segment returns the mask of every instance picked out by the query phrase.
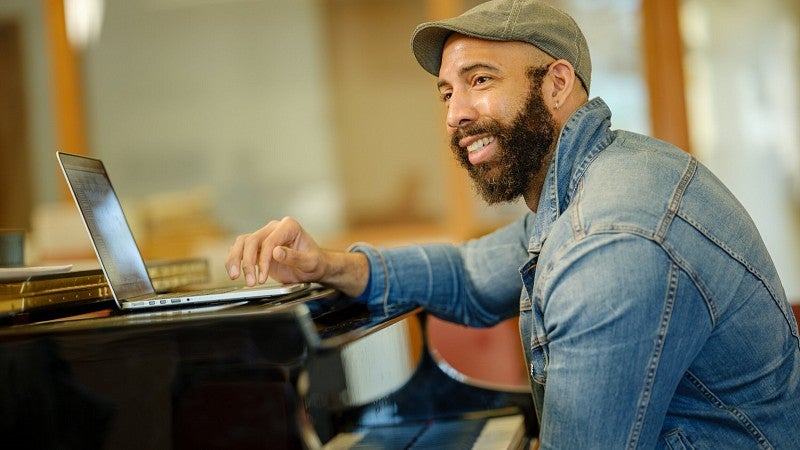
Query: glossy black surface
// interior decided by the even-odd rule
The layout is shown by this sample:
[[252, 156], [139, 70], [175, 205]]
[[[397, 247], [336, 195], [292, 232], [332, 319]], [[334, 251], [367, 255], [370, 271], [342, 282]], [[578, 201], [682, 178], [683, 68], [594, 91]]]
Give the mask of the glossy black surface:
[[425, 420], [437, 417], [452, 417], [466, 412], [519, 404], [524, 410], [524, 397], [476, 388], [455, 382], [437, 368], [425, 352], [409, 382], [402, 388], [368, 404], [350, 407], [329, 400], [348, 386], [342, 370], [347, 346], [367, 342], [400, 322], [417, 317], [419, 310], [401, 311], [390, 317], [372, 315], [363, 307], [326, 289], [261, 305], [255, 302], [216, 311], [202, 308], [153, 313], [113, 314], [107, 317], [0, 327], [0, 434], [3, 448], [97, 448], [116, 449], [249, 448], [282, 449], [313, 448], [336, 434], [365, 424]]
[[22, 448], [300, 448], [300, 432], [296, 415], [302, 407], [295, 385], [308, 357], [310, 338], [304, 333], [302, 309], [288, 308], [283, 310], [259, 315], [221, 315], [217, 319], [186, 317], [152, 321], [137, 320], [121, 321], [116, 318], [86, 320], [79, 324], [56, 324], [26, 335], [22, 329], [2, 336], [0, 347], [0, 435], [8, 446]]

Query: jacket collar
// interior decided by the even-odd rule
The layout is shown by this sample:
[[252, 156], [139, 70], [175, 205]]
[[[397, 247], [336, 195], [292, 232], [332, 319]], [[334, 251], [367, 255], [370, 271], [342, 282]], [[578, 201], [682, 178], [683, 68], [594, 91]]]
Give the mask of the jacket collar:
[[610, 144], [615, 135], [610, 131], [611, 121], [611, 111], [603, 100], [598, 97], [588, 102], [575, 111], [563, 127], [553, 156], [550, 162], [537, 208], [534, 230], [529, 242], [529, 251], [539, 252], [553, 224], [568, 206], [577, 189], [579, 181], [587, 168], [600, 151]]

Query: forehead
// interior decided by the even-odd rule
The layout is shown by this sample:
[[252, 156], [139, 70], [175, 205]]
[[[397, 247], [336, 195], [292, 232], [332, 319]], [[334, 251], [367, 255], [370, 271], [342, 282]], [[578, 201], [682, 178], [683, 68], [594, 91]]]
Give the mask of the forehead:
[[475, 38], [454, 33], [446, 42], [443, 49], [441, 65], [439, 75], [440, 79], [458, 75], [465, 68], [480, 65], [494, 66], [497, 70], [513, 72], [521, 68], [525, 69], [533, 65], [542, 58], [543, 53], [531, 44], [515, 41], [494, 41]]

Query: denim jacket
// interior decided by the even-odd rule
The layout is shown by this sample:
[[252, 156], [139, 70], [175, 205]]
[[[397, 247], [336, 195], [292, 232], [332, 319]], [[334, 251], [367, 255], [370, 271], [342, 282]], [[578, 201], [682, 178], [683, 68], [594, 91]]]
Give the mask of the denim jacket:
[[370, 258], [370, 282], [362, 298], [371, 308], [387, 312], [399, 305], [417, 304], [439, 317], [469, 326], [490, 326], [517, 314], [540, 427], [540, 448], [648, 448], [681, 449], [800, 448], [800, 342], [796, 323], [771, 260], [750, 217], [730, 193], [696, 158], [663, 142], [628, 132], [610, 130], [611, 112], [599, 97], [577, 110], [563, 128], [545, 180], [537, 211], [487, 236], [457, 246], [438, 244], [379, 250], [362, 244], [354, 248]]

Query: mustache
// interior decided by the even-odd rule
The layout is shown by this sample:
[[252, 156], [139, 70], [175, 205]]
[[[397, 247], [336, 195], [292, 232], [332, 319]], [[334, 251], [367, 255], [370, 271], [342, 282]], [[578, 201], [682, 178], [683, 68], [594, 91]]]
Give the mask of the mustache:
[[498, 137], [502, 136], [505, 132], [502, 126], [493, 120], [486, 120], [482, 122], [471, 123], [457, 129], [450, 137], [450, 145], [453, 150], [462, 149], [459, 144], [460, 140], [466, 137], [482, 134], [489, 134]]

